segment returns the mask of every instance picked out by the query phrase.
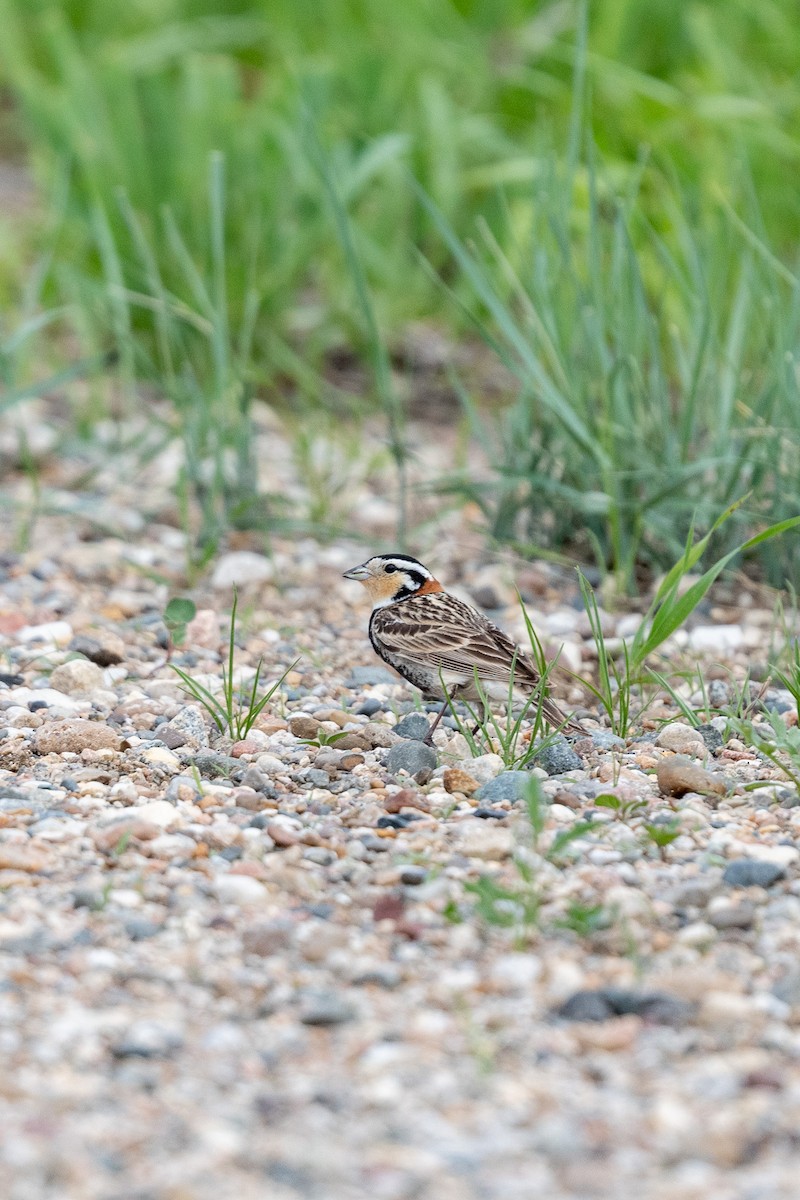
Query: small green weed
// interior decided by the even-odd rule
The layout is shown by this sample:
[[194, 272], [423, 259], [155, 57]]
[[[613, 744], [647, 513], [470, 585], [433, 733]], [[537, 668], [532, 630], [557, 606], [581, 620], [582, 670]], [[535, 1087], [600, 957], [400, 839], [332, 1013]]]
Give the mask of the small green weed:
[[478, 880], [465, 885], [466, 892], [475, 898], [474, 909], [477, 916], [487, 924], [515, 930], [515, 944], [524, 945], [531, 933], [539, 924], [541, 908], [546, 899], [546, 885], [537, 873], [536, 860], [541, 859], [557, 867], [564, 863], [568, 846], [595, 829], [591, 822], [580, 821], [558, 833], [545, 849], [542, 844], [548, 808], [538, 778], [532, 776], [527, 788], [525, 803], [527, 818], [527, 835], [512, 859], [517, 881], [505, 885], [490, 876], [481, 876]]
[[[598, 684], [576, 677], [598, 700], [614, 731], [624, 737], [631, 720], [631, 698], [647, 678], [653, 678], [666, 689], [693, 724], [699, 723], [689, 707], [664, 676], [648, 669], [647, 661], [686, 621], [704, 599], [717, 578], [734, 557], [798, 527], [800, 515], [774, 524], [719, 557], [701, 576], [684, 586], [708, 546], [713, 535], [744, 502], [744, 498], [730, 506], [717, 517], [708, 533], [695, 541], [693, 527], [689, 531], [681, 558], [676, 561], [660, 583], [630, 643], [624, 643], [621, 663], [613, 661], [607, 651], [595, 596], [583, 574], [579, 571], [579, 583], [598, 657]], [[746, 687], [739, 692], [739, 704], [744, 705], [749, 692]], [[647, 707], [643, 703], [640, 713]]]
[[800, 792], [800, 726], [789, 726], [778, 712], [770, 711], [760, 716], [758, 726], [752, 722], [740, 720], [732, 722], [732, 726], [743, 740], [750, 744], [776, 767], [781, 770]]
[[656, 847], [662, 860], [667, 861], [666, 850], [681, 834], [680, 822], [676, 817], [663, 824], [649, 823], [644, 824], [644, 832], [647, 840]]
[[248, 691], [243, 684], [237, 689], [234, 683], [234, 663], [238, 594], [235, 589], [229, 629], [227, 663], [222, 668], [222, 696], [221, 700], [204, 685], [177, 666], [170, 664], [183, 683], [185, 690], [205, 709], [220, 731], [236, 740], [244, 740], [259, 716], [283, 682], [286, 676], [297, 664], [298, 659], [285, 669], [279, 679], [272, 683], [263, 695], [258, 695], [264, 658], [260, 658]]
[[639, 799], [625, 800], [611, 793], [598, 795], [594, 800], [594, 806], [611, 810], [619, 821], [624, 822], [640, 813], [642, 809], [647, 809], [647, 802]]

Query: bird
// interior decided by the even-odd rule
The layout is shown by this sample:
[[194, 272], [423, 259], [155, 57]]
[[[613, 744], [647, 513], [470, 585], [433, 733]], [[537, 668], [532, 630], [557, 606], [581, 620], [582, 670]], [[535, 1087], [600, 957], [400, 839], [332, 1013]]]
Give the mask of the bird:
[[[535, 698], [547, 723], [567, 733], [583, 733], [582, 728], [565, 715], [553, 700], [543, 692], [541, 676], [530, 656], [519, 650], [511, 638], [483, 614], [444, 589], [428, 568], [408, 554], [378, 554], [343, 573], [343, 578], [363, 583], [373, 605], [369, 623], [369, 637], [376, 654], [429, 699], [444, 700], [424, 741], [429, 743], [450, 702], [457, 699], [476, 701], [485, 697], [487, 685], [504, 684], [507, 691], [513, 677], [514, 688]], [[485, 695], [480, 696], [476, 676]]]

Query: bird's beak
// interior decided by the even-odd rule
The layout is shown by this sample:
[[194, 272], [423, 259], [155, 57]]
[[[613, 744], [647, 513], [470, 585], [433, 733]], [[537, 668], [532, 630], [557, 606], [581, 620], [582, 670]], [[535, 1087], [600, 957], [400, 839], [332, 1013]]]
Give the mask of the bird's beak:
[[371, 573], [366, 566], [362, 564], [350, 569], [343, 574], [343, 578], [363, 582], [371, 578]]

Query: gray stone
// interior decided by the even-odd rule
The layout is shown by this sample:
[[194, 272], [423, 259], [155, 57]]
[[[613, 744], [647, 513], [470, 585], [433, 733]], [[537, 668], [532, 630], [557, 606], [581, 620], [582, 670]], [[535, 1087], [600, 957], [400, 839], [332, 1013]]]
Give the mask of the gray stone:
[[748, 929], [753, 925], [756, 915], [755, 906], [748, 901], [743, 901], [742, 903], [726, 905], [708, 913], [706, 918], [711, 925], [720, 930], [725, 929]]
[[278, 793], [274, 786], [269, 782], [269, 778], [258, 768], [254, 766], [249, 766], [245, 771], [241, 779], [241, 786], [253, 789], [268, 798], [275, 798]]
[[230, 552], [221, 556], [216, 564], [211, 581], [213, 589], [223, 589], [237, 585], [242, 586], [248, 584], [270, 581], [274, 575], [274, 566], [271, 560], [260, 554], [251, 551], [243, 550]]
[[209, 741], [207, 725], [198, 707], [191, 705], [186, 705], [170, 721], [158, 728], [158, 736], [170, 748], [187, 743], [196, 748], [209, 746]]
[[300, 1018], [303, 1024], [314, 1026], [330, 1026], [350, 1022], [356, 1015], [356, 1010], [353, 1004], [344, 996], [337, 992], [325, 990], [308, 992], [302, 998]]
[[437, 766], [437, 756], [433, 748], [420, 741], [413, 741], [405, 740], [391, 747], [386, 758], [386, 768], [392, 775], [404, 770], [408, 775], [420, 779], [423, 775], [426, 779]]
[[428, 874], [427, 870], [423, 867], [414, 865], [407, 865], [402, 868], [400, 877], [402, 883], [408, 886], [418, 886], [425, 882]]
[[98, 636], [90, 636], [83, 634], [76, 635], [71, 641], [68, 648], [73, 652], [81, 654], [100, 667], [107, 667], [124, 661], [126, 650], [125, 645], [119, 635], [110, 631], [104, 631]]
[[524, 798], [532, 778], [528, 771], [508, 770], [503, 772], [480, 787], [474, 794], [477, 800], [489, 804], [506, 801], [511, 803], [515, 803]]
[[348, 678], [344, 683], [345, 687], [353, 689], [361, 687], [388, 683], [395, 684], [399, 682], [398, 677], [384, 667], [376, 666], [353, 667]]
[[546, 771], [548, 775], [559, 775], [572, 770], [580, 770], [583, 766], [582, 760], [569, 744], [564, 737], [558, 737], [552, 742], [543, 747], [535, 756], [535, 765], [540, 767]]
[[723, 881], [733, 887], [759, 886], [767, 888], [781, 879], [785, 877], [786, 872], [784, 867], [774, 863], [745, 859], [737, 859], [730, 862], [723, 873]]
[[627, 746], [625, 740], [612, 733], [610, 730], [593, 730], [590, 735], [593, 744], [596, 749], [606, 750], [613, 749], [623, 749]]
[[110, 1047], [114, 1058], [138, 1057], [151, 1058], [168, 1057], [183, 1046], [183, 1037], [177, 1030], [158, 1021], [140, 1020], [131, 1024], [119, 1040]]
[[712, 753], [722, 748], [723, 744], [723, 738], [721, 733], [713, 724], [704, 724], [697, 727], [697, 731], [702, 738], [707, 749]]
[[395, 726], [394, 731], [397, 735], [405, 739], [424, 741], [430, 731], [431, 723], [428, 718], [419, 713], [411, 713], [406, 716]]
[[54, 689], [72, 695], [81, 695], [95, 690], [104, 686], [105, 679], [102, 669], [94, 663], [84, 659], [75, 659], [64, 663], [54, 669], [50, 677], [50, 686]]
[[694, 1009], [690, 1003], [665, 993], [647, 992], [609, 987], [595, 990], [586, 989], [575, 993], [565, 1001], [557, 1011], [559, 1016], [571, 1021], [603, 1021], [613, 1017], [631, 1014], [638, 1015], [650, 1022], [679, 1026], [685, 1024], [692, 1016]]
[[210, 778], [221, 776], [230, 776], [232, 772], [244, 774], [240, 760], [231, 756], [219, 753], [210, 752], [199, 754], [191, 761], [201, 775]]

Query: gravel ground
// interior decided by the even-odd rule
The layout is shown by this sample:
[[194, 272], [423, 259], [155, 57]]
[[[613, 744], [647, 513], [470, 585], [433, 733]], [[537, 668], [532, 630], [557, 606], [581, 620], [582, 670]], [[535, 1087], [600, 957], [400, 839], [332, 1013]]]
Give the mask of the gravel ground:
[[[67, 467], [54, 463], [47, 483], [63, 514], [38, 517], [26, 546], [0, 563], [0, 990], [0, 1194], [10, 1200], [522, 1200], [778, 1200], [796, 1197], [800, 1108], [800, 867], [796, 838], [798, 793], [714, 716], [699, 734], [665, 703], [653, 707], [631, 740], [615, 739], [585, 707], [586, 738], [550, 749], [533, 771], [547, 800], [541, 832], [531, 830], [520, 788], [529, 781], [491, 752], [475, 759], [455, 729], [442, 727], [432, 755], [420, 744], [412, 692], [371, 655], [363, 596], [340, 572], [373, 551], [391, 549], [388, 506], [364, 483], [354, 490], [357, 535], [324, 547], [309, 539], [232, 543], [192, 590], [182, 582], [183, 539], [152, 499], [169, 466], [157, 458], [145, 467], [96, 475], [91, 498], [70, 489]], [[593, 650], [571, 578], [546, 564], [497, 565], [483, 558], [467, 512], [444, 513], [416, 549], [444, 580], [520, 636], [511, 581], [519, 583], [538, 629], [570, 668], [590, 673]], [[199, 611], [174, 661], [213, 689], [219, 679], [234, 581], [240, 585], [239, 677], [248, 680], [262, 655], [269, 680], [290, 669], [283, 686], [243, 741], [222, 737], [165, 664], [163, 610], [169, 594], [192, 592]], [[729, 682], [767, 654], [773, 616], [748, 584], [732, 583], [668, 648], [675, 658], [698, 660], [718, 708], [729, 700]], [[497, 911], [510, 928], [485, 921], [488, 888], [512, 893]], [[605, 615], [609, 638], [630, 634], [632, 617]], [[660, 851], [646, 829], [673, 828], [679, 835]], [[418, 432], [429, 468], [447, 451]], [[587, 698], [566, 682], [560, 698], [579, 707]], [[586, 828], [568, 846], [554, 840], [582, 822]], [[152, 505], [146, 520], [135, 503], [145, 493]], [[286, 465], [286, 491], [300, 487]]]

